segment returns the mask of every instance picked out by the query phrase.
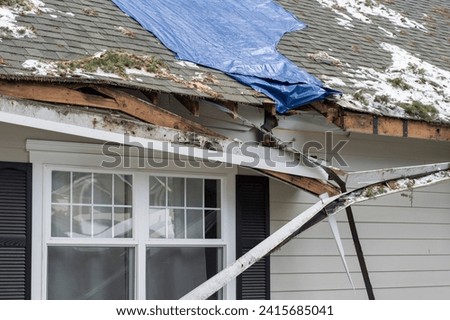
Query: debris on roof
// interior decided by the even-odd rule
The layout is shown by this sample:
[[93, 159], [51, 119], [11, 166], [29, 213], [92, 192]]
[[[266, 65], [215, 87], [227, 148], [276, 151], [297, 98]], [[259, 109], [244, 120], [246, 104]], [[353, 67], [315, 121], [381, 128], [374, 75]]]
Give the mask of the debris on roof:
[[91, 77], [96, 74], [102, 76], [117, 78], [128, 78], [130, 74], [146, 73], [148, 75], [155, 77], [157, 72], [166, 66], [161, 60], [154, 57], [146, 56], [141, 56], [122, 51], [107, 51], [105, 50], [87, 58], [70, 61], [56, 61], [44, 62], [31, 59], [24, 62], [22, 66], [26, 69], [32, 69], [34, 74], [44, 76], [48, 75], [64, 77]]
[[324, 51], [319, 51], [313, 54], [308, 54], [308, 58], [309, 58], [317, 62], [335, 66], [342, 66], [342, 62], [338, 59], [333, 57], [326, 52]]

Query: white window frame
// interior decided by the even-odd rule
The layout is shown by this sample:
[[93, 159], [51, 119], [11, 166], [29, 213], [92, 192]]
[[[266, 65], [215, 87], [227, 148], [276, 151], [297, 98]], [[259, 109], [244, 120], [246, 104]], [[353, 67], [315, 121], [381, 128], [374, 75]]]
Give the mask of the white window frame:
[[[47, 245], [66, 245], [135, 247], [135, 300], [145, 300], [146, 293], [145, 282], [145, 256], [147, 247], [223, 247], [224, 267], [235, 260], [235, 176], [238, 172], [236, 167], [227, 167], [223, 164], [219, 167], [212, 169], [202, 165], [198, 168], [191, 167], [181, 168], [175, 166], [173, 161], [169, 161], [168, 167], [163, 169], [147, 168], [138, 168], [139, 159], [135, 153], [130, 155], [130, 168], [105, 169], [100, 166], [103, 160], [111, 160], [102, 154], [102, 145], [47, 141], [27, 140], [27, 149], [30, 154], [30, 161], [33, 165], [33, 205], [32, 228], [32, 299], [46, 299], [47, 293]], [[110, 239], [100, 238], [51, 238], [51, 174], [53, 170], [118, 174], [133, 174], [133, 238], [114, 238]], [[149, 175], [212, 179], [219, 179], [221, 183], [221, 239], [149, 239], [148, 230], [149, 186], [148, 179]], [[234, 280], [223, 289], [223, 299], [236, 299], [236, 285]], [[137, 217], [137, 212], [143, 216]]]

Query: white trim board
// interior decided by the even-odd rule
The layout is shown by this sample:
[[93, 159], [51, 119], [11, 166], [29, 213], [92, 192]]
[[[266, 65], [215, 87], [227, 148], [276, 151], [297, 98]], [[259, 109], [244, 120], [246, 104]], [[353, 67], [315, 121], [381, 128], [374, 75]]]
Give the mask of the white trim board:
[[[0, 122], [35, 128], [120, 144], [150, 148], [157, 151], [189, 157], [266, 170], [270, 170], [307, 177], [325, 180], [329, 179], [327, 174], [321, 167], [308, 167], [297, 161], [292, 161], [293, 154], [280, 151], [276, 149], [261, 146], [253, 142], [245, 143], [241, 141], [228, 140], [219, 138], [214, 141], [224, 152], [193, 146], [197, 142], [205, 144], [205, 140], [215, 140], [210, 137], [194, 136], [200, 141], [190, 141], [189, 134], [173, 129], [148, 125], [134, 121], [120, 118], [124, 125], [119, 123], [114, 125], [104, 120], [105, 114], [84, 111], [80, 108], [72, 110], [66, 107], [64, 113], [52, 106], [26, 101], [18, 101], [0, 98]], [[126, 124], [131, 124], [135, 127], [134, 136], [128, 135], [129, 131]]]

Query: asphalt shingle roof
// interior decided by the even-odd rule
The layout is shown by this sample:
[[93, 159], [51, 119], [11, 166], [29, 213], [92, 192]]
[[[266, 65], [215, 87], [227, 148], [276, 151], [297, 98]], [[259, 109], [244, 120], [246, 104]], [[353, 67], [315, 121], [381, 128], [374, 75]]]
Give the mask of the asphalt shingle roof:
[[[334, 88], [349, 94], [346, 99], [358, 100], [361, 95], [351, 96], [358, 90], [364, 96], [367, 104], [356, 101], [352, 108], [394, 116], [409, 117], [397, 105], [401, 102], [412, 102], [392, 99], [391, 105], [374, 104], [373, 97], [377, 95], [386, 95], [379, 87], [383, 86], [372, 81], [371, 77], [381, 77], [384, 82], [392, 77], [407, 77], [408, 70], [393, 70], [393, 53], [385, 48], [387, 44], [398, 50], [403, 49], [412, 56], [432, 65], [441, 70], [435, 80], [439, 86], [433, 96], [440, 96], [439, 100], [441, 116], [438, 121], [450, 123], [450, 50], [450, 5], [448, 0], [415, 1], [409, 0], [360, 1], [352, 0], [278, 0], [278, 2], [308, 24], [308, 29], [286, 35], [279, 44], [279, 50], [306, 70]], [[366, 4], [368, 13], [383, 6], [398, 14], [398, 24], [381, 15], [364, 14]], [[342, 64], [336, 65], [316, 62], [310, 56], [322, 51], [328, 53], [331, 57], [335, 58]], [[359, 4], [364, 15], [370, 19], [372, 23], [366, 23], [356, 18], [356, 14], [351, 15], [351, 4]], [[425, 28], [400, 26], [410, 20]], [[352, 26], [340, 25], [339, 20], [349, 20]], [[387, 85], [387, 89], [392, 89], [392, 95], [397, 94], [403, 98], [403, 92], [397, 92]], [[428, 102], [420, 95], [416, 96], [425, 103], [434, 104], [434, 100]], [[424, 91], [430, 88], [424, 86]]]
[[169, 93], [194, 96], [201, 98], [211, 98], [210, 94], [187, 87], [181, 80], [177, 82], [163, 77], [152, 77], [144, 74], [137, 76], [133, 79], [118, 79], [91, 74], [89, 78], [56, 77], [52, 74], [36, 74], [36, 70], [24, 68], [23, 63], [28, 60], [35, 60], [49, 63], [64, 60], [74, 60], [91, 57], [97, 53], [106, 50], [120, 50], [139, 55], [155, 56], [163, 61], [168, 68], [169, 73], [182, 80], [190, 81], [199, 74], [210, 72], [216, 81], [206, 84], [216, 93], [215, 98], [237, 102], [256, 104], [260, 104], [262, 100], [261, 96], [250, 88], [240, 84], [222, 73], [199, 66], [194, 68], [180, 65], [172, 52], [167, 49], [150, 33], [142, 28], [132, 19], [126, 15], [110, 0], [95, 0], [91, 1], [79, 0], [66, 1], [54, 0], [47, 0], [33, 13], [17, 14], [15, 25], [29, 29], [34, 31], [32, 37], [23, 37], [13, 36], [10, 31], [0, 28], [1, 47], [0, 52], [0, 78], [7, 79], [35, 79], [62, 82], [103, 82]]

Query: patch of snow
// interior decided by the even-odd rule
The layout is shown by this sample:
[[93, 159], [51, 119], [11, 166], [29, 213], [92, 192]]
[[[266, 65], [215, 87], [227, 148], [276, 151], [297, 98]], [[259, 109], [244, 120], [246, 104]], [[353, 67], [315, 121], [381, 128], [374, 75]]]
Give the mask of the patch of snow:
[[[56, 11], [56, 10], [50, 8], [46, 8], [44, 3], [39, 0], [27, 0], [26, 5], [4, 6], [0, 7], [0, 42], [2, 37], [6, 37], [21, 38], [30, 37], [30, 38], [35, 36], [34, 32], [31, 28], [19, 25], [16, 19], [19, 15], [36, 15], [40, 13], [52, 13]], [[53, 18], [57, 17], [54, 15], [49, 15]]]
[[109, 73], [104, 71], [100, 68], [99, 68], [95, 71], [97, 72], [92, 72], [86, 73], [88, 72], [83, 72], [81, 68], [80, 71], [80, 75], [91, 75], [105, 77], [113, 78], [117, 79], [121, 79], [123, 78], [118, 75], [113, 73]]
[[183, 61], [177, 61], [176, 64], [181, 65], [179, 66], [190, 68], [199, 69], [199, 66], [196, 64], [192, 62], [188, 61], [187, 61], [181, 60]]
[[0, 7], [0, 41], [2, 37], [10, 37], [19, 38], [30, 37], [34, 37], [34, 33], [31, 29], [24, 26], [17, 25], [16, 17], [18, 16], [17, 9], [13, 9], [5, 7]]
[[385, 33], [388, 37], [392, 38], [396, 38], [396, 35], [393, 33], [387, 30], [386, 29], [379, 26], [378, 25], [378, 29], [379, 29]]
[[205, 73], [199, 72], [195, 72], [195, 74], [196, 75], [192, 76], [192, 80], [194, 81], [198, 81], [202, 82], [205, 81], [206, 77]]
[[148, 72], [142, 69], [130, 68], [125, 69], [125, 71], [126, 75], [139, 75], [148, 77], [152, 77], [152, 78], [156, 77], [156, 73], [154, 73]]
[[339, 18], [337, 17], [336, 16], [337, 24], [343, 26], [345, 29], [350, 30], [352, 28], [354, 28], [354, 26], [351, 22], [351, 20]]
[[[367, 16], [379, 16], [388, 19], [393, 24], [405, 28], [415, 28], [423, 31], [427, 31], [424, 25], [419, 23], [404, 16], [398, 12], [383, 5], [374, 0], [316, 0], [324, 7], [329, 8], [349, 22], [352, 20], [342, 12], [348, 13], [352, 17], [365, 23], [372, 23], [372, 20]], [[341, 26], [344, 22], [340, 19]], [[349, 27], [348, 23], [346, 27]]]
[[39, 0], [28, 0], [30, 7], [31, 8], [23, 13], [28, 14], [47, 13], [52, 13], [56, 11], [56, 10], [51, 8], [47, 8], [45, 3]]
[[53, 19], [59, 18], [55, 13], [63, 14], [71, 17], [76, 16], [72, 13], [59, 11], [52, 8], [48, 8], [45, 3], [39, 0], [26, 0], [24, 5], [6, 6], [0, 7], [0, 42], [2, 37], [11, 37], [15, 38], [34, 37], [35, 35], [34, 31], [29, 27], [19, 25], [16, 19], [19, 15], [34, 16], [45, 13], [49, 15]]
[[98, 52], [93, 55], [94, 58], [101, 58], [104, 53], [106, 53], [106, 51], [108, 50], [104, 49], [103, 50]]
[[40, 76], [46, 76], [50, 74], [56, 74], [58, 69], [56, 64], [51, 62], [47, 63], [31, 59], [25, 61], [22, 65], [23, 68], [27, 69], [31, 69], [33, 70], [33, 74]]
[[320, 77], [324, 84], [329, 87], [338, 86], [346, 86], [346, 83], [341, 79], [337, 77], [331, 77], [324, 75], [323, 75]]
[[[349, 76], [354, 86], [368, 92], [375, 92], [375, 94], [366, 94], [362, 96], [367, 100], [367, 105], [374, 106], [379, 110], [390, 115], [402, 117], [405, 116], [405, 111], [397, 104], [404, 103], [411, 103], [416, 101], [426, 105], [434, 106], [438, 112], [438, 119], [445, 121], [450, 121], [450, 72], [439, 68], [414, 56], [405, 50], [397, 46], [382, 42], [381, 47], [392, 54], [392, 65], [385, 70], [380, 72], [371, 68], [360, 67], [357, 71], [352, 69], [353, 73], [344, 72], [345, 75]], [[379, 102], [379, 96], [389, 100], [388, 103]], [[395, 79], [401, 82], [401, 86], [396, 85], [391, 82]]]
[[215, 76], [209, 72], [195, 72], [195, 75], [191, 77], [191, 80], [195, 82], [206, 83], [218, 83], [218, 82]]

